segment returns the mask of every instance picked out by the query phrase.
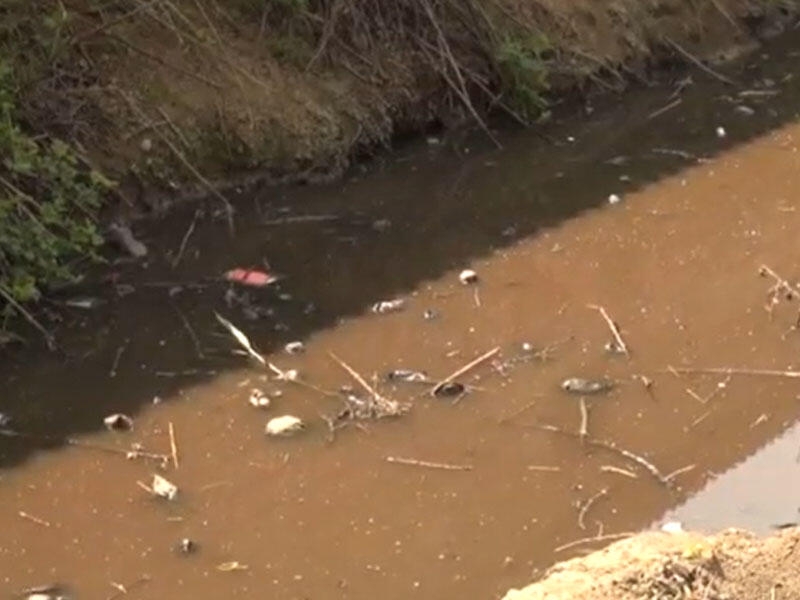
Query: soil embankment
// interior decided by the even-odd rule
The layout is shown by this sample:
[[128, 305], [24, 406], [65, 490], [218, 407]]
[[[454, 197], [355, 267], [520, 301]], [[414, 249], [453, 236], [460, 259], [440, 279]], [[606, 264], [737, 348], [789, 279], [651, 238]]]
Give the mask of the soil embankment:
[[796, 527], [767, 538], [757, 538], [743, 531], [731, 529], [710, 537], [694, 533], [644, 533], [616, 543], [601, 551], [554, 566], [541, 581], [523, 589], [509, 591], [503, 600], [537, 600], [565, 598], [572, 600], [635, 600], [701, 598], [708, 600], [778, 598], [800, 598], [800, 577], [797, 572], [800, 532]]
[[793, 9], [793, 3], [756, 0], [717, 0], [700, 4], [683, 0], [592, 2], [573, 0], [502, 0], [457, 2], [450, 0], [335, 1], [203, 2], [195, 0], [114, 2], [102, 8], [82, 0], [70, 0], [51, 16], [36, 3], [13, 2], [0, 10], [8, 53], [19, 77], [24, 117], [29, 126], [80, 143], [104, 170], [140, 187], [128, 191], [151, 205], [184, 192], [188, 183], [207, 191], [208, 182], [251, 172], [274, 179], [316, 179], [341, 173], [355, 155], [388, 143], [399, 134], [467, 121], [482, 122], [481, 116], [493, 108], [527, 124], [547, 114], [547, 100], [560, 100], [568, 90], [622, 90], [629, 79], [647, 82], [648, 71], [666, 60], [691, 61], [696, 57], [725, 58], [724, 49], [750, 44], [756, 37], [774, 32]]

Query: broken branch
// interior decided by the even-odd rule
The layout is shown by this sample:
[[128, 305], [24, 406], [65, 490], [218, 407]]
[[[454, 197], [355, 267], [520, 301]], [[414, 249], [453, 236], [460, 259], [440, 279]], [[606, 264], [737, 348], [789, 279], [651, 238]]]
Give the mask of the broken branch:
[[619, 348], [628, 358], [630, 355], [628, 348], [621, 335], [618, 327], [609, 315], [605, 308], [599, 305], [590, 304], [586, 307], [598, 311], [606, 322]]
[[430, 395], [435, 396], [440, 389], [460, 376], [465, 374], [471, 370], [497, 354], [500, 350], [500, 347], [498, 346], [480, 356], [466, 365], [460, 368], [434, 386], [430, 391]]

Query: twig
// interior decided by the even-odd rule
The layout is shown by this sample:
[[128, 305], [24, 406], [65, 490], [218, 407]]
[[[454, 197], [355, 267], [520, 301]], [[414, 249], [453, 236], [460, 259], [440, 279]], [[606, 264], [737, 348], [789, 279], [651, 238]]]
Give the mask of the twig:
[[[138, 578], [132, 582], [125, 586], [124, 585], [116, 584], [121, 588], [126, 590], [124, 594], [127, 594], [135, 588], [143, 584], [147, 583], [151, 581], [150, 575], [143, 575]], [[106, 600], [114, 600], [120, 596], [123, 592], [118, 588], [116, 592], [107, 597]]]
[[711, 368], [672, 368], [672, 370], [678, 373], [691, 374], [712, 374], [735, 375], [762, 376], [773, 377], [796, 378], [800, 378], [800, 371], [786, 370], [786, 371], [767, 369], [755, 369], [728, 367], [713, 367]]
[[180, 262], [185, 251], [186, 246], [190, 237], [195, 229], [197, 219], [201, 213], [201, 209], [197, 209], [195, 212], [190, 224], [183, 237], [177, 254], [173, 260], [171, 265], [174, 270]]
[[696, 464], [692, 464], [678, 469], [670, 473], [665, 477], [665, 481], [670, 482], [679, 475], [690, 471], [696, 468]]
[[560, 472], [562, 467], [557, 466], [539, 465], [529, 465], [525, 468], [530, 471], [549, 472]]
[[581, 419], [579, 431], [579, 435], [582, 441], [588, 436], [588, 411], [586, 403], [585, 398], [581, 397], [580, 400], [580, 407]]
[[171, 455], [172, 459], [175, 469], [179, 468], [178, 450], [176, 440], [173, 422], [170, 421], [168, 424], [170, 441]]
[[618, 474], [634, 479], [638, 479], [638, 476], [634, 472], [611, 465], [603, 465], [599, 468], [601, 472], [609, 472]]
[[51, 523], [45, 520], [34, 516], [24, 511], [18, 511], [18, 515], [22, 518], [30, 521], [39, 525], [46, 527], [51, 527]]
[[502, 418], [497, 422], [500, 424], [505, 423], [516, 417], [520, 415], [535, 405], [537, 401], [535, 399], [514, 411], [510, 414]]
[[346, 363], [332, 352], [328, 352], [329, 356], [340, 365], [343, 369], [347, 371], [354, 380], [360, 385], [377, 401], [383, 400], [382, 396], [371, 386], [367, 382], [362, 376]]
[[174, 302], [170, 303], [180, 319], [184, 328], [187, 332], [195, 348], [196, 355], [200, 360], [204, 360], [205, 358], [199, 339], [188, 320], [183, 313]]
[[598, 311], [606, 322], [619, 348], [626, 356], [630, 356], [628, 348], [624, 341], [616, 324], [611, 318], [604, 307], [599, 305], [589, 304], [587, 307]]
[[479, 308], [482, 306], [479, 289], [479, 286], [475, 285], [473, 289], [473, 296], [474, 302], [476, 307]]
[[653, 112], [646, 118], [649, 120], [651, 120], [661, 115], [678, 106], [683, 102], [683, 98], [678, 98], [672, 102]]
[[480, 356], [466, 365], [460, 368], [431, 388], [430, 394], [435, 396], [438, 391], [444, 386], [451, 382], [458, 377], [465, 374], [471, 370], [494, 356], [500, 351], [500, 347], [498, 346]]
[[732, 85], [736, 85], [733, 80], [723, 75], [704, 64], [702, 61], [690, 53], [668, 36], [664, 36], [664, 40], [682, 55], [691, 62], [706, 73], [727, 84]]
[[61, 443], [72, 446], [113, 454], [122, 455], [128, 458], [145, 458], [158, 460], [162, 462], [167, 462], [169, 458], [168, 455], [140, 450], [130, 449], [130, 450], [97, 444], [73, 438], [63, 438], [54, 436], [38, 435], [6, 429], [0, 429], [0, 436], [25, 438], [50, 442]]
[[474, 469], [473, 465], [460, 465], [441, 463], [407, 458], [388, 456], [384, 459], [390, 463], [430, 468], [437, 469], [459, 471], [470, 471]]
[[55, 338], [35, 317], [16, 301], [9, 291], [4, 286], [0, 285], [0, 295], [32, 325], [42, 334], [48, 347], [51, 351], [55, 349]]
[[[585, 439], [585, 444], [596, 447], [605, 449], [618, 454], [642, 466], [649, 472], [661, 483], [668, 486], [669, 482], [659, 469], [649, 461], [643, 457], [633, 452], [617, 446], [615, 443], [601, 440], [591, 439]], [[528, 426], [545, 431], [553, 432], [571, 437], [576, 437], [580, 438], [580, 436], [570, 431], [548, 424], [536, 424]]]
[[109, 372], [109, 377], [113, 378], [117, 376], [117, 371], [121, 357], [127, 347], [128, 341], [125, 343], [119, 346], [116, 352], [115, 357], [113, 361], [112, 366]]
[[154, 496], [156, 495], [154, 489], [149, 486], [141, 481], [137, 480], [136, 482], [137, 486]]
[[560, 552], [570, 548], [588, 543], [595, 542], [617, 540], [629, 537], [636, 535], [636, 532], [621, 532], [623, 533], [599, 535], [591, 537], [582, 538], [562, 545], [554, 549], [554, 552]]
[[604, 488], [592, 496], [581, 506], [580, 511], [578, 517], [578, 525], [581, 530], [586, 530], [586, 527], [584, 521], [586, 515], [594, 503], [602, 497], [606, 496], [608, 492], [608, 488]]

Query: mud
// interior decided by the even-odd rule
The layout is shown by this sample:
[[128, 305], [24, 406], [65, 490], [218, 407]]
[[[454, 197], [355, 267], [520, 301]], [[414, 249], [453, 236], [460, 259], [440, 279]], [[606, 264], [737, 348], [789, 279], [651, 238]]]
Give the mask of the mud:
[[[510, 139], [504, 152], [474, 149], [463, 159], [432, 148], [400, 157], [384, 171], [326, 188], [273, 192], [242, 201], [236, 237], [225, 237], [225, 223], [208, 209], [176, 271], [168, 263], [192, 214], [183, 214], [143, 237], [155, 256], [147, 267], [115, 264], [113, 280], [80, 290], [109, 301], [90, 315], [53, 304], [67, 318], [59, 339], [70, 352], [67, 362], [28, 350], [6, 365], [3, 407], [20, 431], [55, 437], [42, 445], [29, 438], [2, 438], [3, 471], [0, 588], [5, 593], [53, 580], [71, 584], [81, 597], [105, 597], [146, 575], [137, 597], [382, 597], [391, 598], [496, 597], [527, 582], [549, 565], [592, 546], [556, 550], [576, 538], [643, 528], [721, 472], [790, 427], [800, 414], [796, 379], [776, 376], [674, 375], [669, 366], [797, 369], [796, 306], [783, 302], [769, 316], [763, 308], [770, 281], [757, 275], [763, 262], [788, 279], [797, 275], [793, 250], [800, 217], [792, 195], [798, 184], [794, 96], [797, 87], [782, 63], [753, 58], [740, 73], [756, 115], [744, 119], [730, 101], [738, 92], [716, 84], [689, 89], [682, 106], [654, 120], [648, 116], [665, 105], [672, 88], [647, 91], [619, 108], [598, 108], [594, 117], [553, 130], [556, 145], [536, 145], [530, 138]], [[327, 354], [333, 351], [367, 378], [400, 367], [426, 370], [434, 381], [498, 345], [500, 356], [461, 380], [475, 389], [457, 401], [430, 397], [423, 386], [380, 383], [381, 392], [413, 406], [404, 417], [340, 429], [332, 443], [322, 414], [336, 413], [342, 402], [305, 388], [275, 381], [232, 351], [236, 346], [213, 318], [215, 308], [233, 321], [281, 368], [298, 368], [306, 381], [328, 391], [354, 382]], [[547, 423], [577, 433], [581, 419], [579, 398], [564, 393], [560, 383], [567, 377], [604, 378], [615, 382], [609, 394], [587, 398], [589, 435], [637, 454], [665, 475], [690, 466], [666, 486], [635, 461], [532, 426]], [[259, 266], [264, 258], [286, 278], [277, 288], [253, 294], [253, 301], [275, 314], [250, 322], [240, 307], [227, 307], [217, 275], [234, 266]], [[149, 481], [160, 465], [105, 452], [89, 445], [127, 449], [136, 441], [150, 451], [170, 453], [168, 424], [173, 423], [181, 466], [162, 473], [181, 488], [175, 502], [154, 500], [135, 483]], [[305, 434], [281, 441], [264, 437], [266, 418], [293, 413], [310, 424]], [[607, 354], [608, 326], [588, 304], [603, 305], [618, 324], [631, 357]], [[132, 433], [86, 433], [101, 428], [103, 415], [129, 411], [136, 420]], [[265, 413], [247, 404], [251, 387], [284, 392]], [[404, 312], [372, 315], [371, 303], [396, 297], [408, 300]], [[275, 219], [295, 215], [335, 215], [332, 221], [274, 224]], [[462, 471], [386, 461], [387, 456], [470, 468]], [[307, 353], [291, 356], [280, 351], [283, 342], [302, 337]], [[469, 266], [479, 274], [479, 286], [462, 286], [457, 273]], [[173, 548], [183, 537], [197, 542], [198, 552], [182, 557]], [[544, 361], [522, 348], [527, 341], [537, 350], [553, 346]], [[113, 284], [132, 283], [135, 292], [118, 299]], [[248, 569], [221, 573], [218, 565], [235, 560]], [[582, 513], [581, 508], [603, 488], [608, 491]], [[171, 297], [166, 291], [182, 281], [183, 291]], [[686, 153], [683, 157], [653, 151], [665, 148]], [[201, 358], [181, 314], [197, 337]], [[607, 206], [611, 192], [623, 201]], [[639, 375], [655, 382], [648, 391]], [[432, 308], [441, 318], [422, 318]]]

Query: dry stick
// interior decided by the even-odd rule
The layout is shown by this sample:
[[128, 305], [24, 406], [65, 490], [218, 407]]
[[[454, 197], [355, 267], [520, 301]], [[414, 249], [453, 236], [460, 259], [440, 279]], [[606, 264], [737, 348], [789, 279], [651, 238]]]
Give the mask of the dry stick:
[[696, 468], [696, 464], [693, 464], [677, 469], [666, 476], [665, 479], [668, 483], [679, 475], [690, 471]]
[[635, 536], [637, 532], [621, 532], [623, 533], [601, 535], [597, 535], [592, 537], [582, 538], [562, 545], [554, 549], [554, 552], [559, 552], [580, 545], [593, 542], [617, 540], [629, 537]]
[[197, 356], [200, 360], [204, 360], [205, 358], [199, 339], [188, 320], [183, 313], [174, 302], [171, 302], [172, 307], [178, 315], [194, 346]]
[[500, 424], [507, 422], [516, 417], [520, 415], [535, 405], [538, 401], [533, 400], [510, 414], [502, 418], [497, 423]]
[[[661, 483], [665, 485], [669, 484], [665, 477], [658, 468], [646, 459], [635, 453], [620, 447], [613, 443], [601, 440], [591, 439], [585, 439], [587, 445], [605, 449], [609, 451], [614, 452], [642, 466], [656, 478]], [[572, 432], [549, 424], [537, 424], [531, 426], [544, 431], [548, 431], [571, 437], [581, 437]]]
[[600, 467], [600, 472], [609, 472], [618, 474], [634, 479], [638, 479], [638, 476], [634, 472], [611, 465], [604, 465]]
[[31, 434], [7, 429], [0, 429], [0, 436], [11, 437], [15, 437], [60, 443], [72, 446], [114, 454], [121, 455], [155, 459], [163, 462], [169, 459], [168, 455], [157, 453], [153, 453], [141, 450], [129, 450], [87, 442], [73, 438], [63, 438], [52, 436]]
[[176, 440], [173, 422], [170, 421], [168, 424], [170, 441], [171, 455], [172, 459], [175, 469], [179, 468], [178, 450]]
[[117, 371], [121, 357], [125, 350], [127, 346], [127, 342], [121, 345], [117, 350], [112, 365], [111, 369], [108, 376], [112, 378], [117, 376]]
[[606, 322], [618, 346], [626, 356], [630, 356], [628, 348], [624, 341], [616, 324], [611, 318], [603, 306], [589, 304], [587, 307], [598, 311]]
[[30, 521], [39, 525], [46, 527], [51, 527], [51, 523], [43, 519], [34, 516], [24, 511], [18, 511], [18, 515], [22, 518]]
[[579, 435], [582, 441], [588, 436], [588, 411], [586, 403], [585, 398], [581, 397], [580, 400], [580, 407], [581, 419], [579, 431]]
[[528, 465], [526, 468], [531, 471], [548, 472], [560, 472], [562, 467], [557, 466], [539, 465]]
[[171, 265], [174, 270], [180, 262], [185, 251], [186, 246], [191, 235], [194, 232], [197, 220], [201, 212], [199, 208], [195, 212], [190, 224], [182, 239], [178, 252]]
[[663, 39], [688, 60], [705, 72], [721, 81], [730, 85], [736, 85], [734, 81], [709, 67], [706, 65], [699, 59], [690, 53], [667, 35]]
[[117, 18], [110, 21], [105, 22], [91, 30], [73, 35], [67, 42], [67, 46], [71, 47], [78, 42], [92, 37], [125, 21], [134, 16], [143, 10], [159, 2], [161, 0], [154, 0], [145, 4], [141, 4], [130, 11], [121, 15]]
[[735, 375], [760, 376], [792, 378], [800, 378], [800, 371], [786, 370], [786, 371], [767, 369], [756, 369], [725, 367], [699, 368], [674, 368], [670, 367], [674, 372], [688, 374], [712, 374]]
[[655, 111], [648, 115], [647, 119], [651, 120], [661, 115], [678, 106], [683, 102], [683, 98], [679, 98], [674, 101]]
[[474, 469], [473, 465], [458, 465], [406, 458], [392, 456], [388, 456], [384, 459], [390, 463], [445, 470], [462, 471], [470, 471]]
[[604, 488], [592, 496], [581, 506], [580, 511], [578, 517], [578, 525], [581, 530], [586, 530], [586, 528], [584, 520], [587, 513], [594, 503], [602, 497], [606, 496], [608, 492], [608, 488]]
[[54, 351], [55, 347], [55, 338], [35, 317], [16, 301], [11, 294], [7, 291], [5, 287], [0, 285], [0, 295], [32, 325], [42, 334], [49, 349]]
[[500, 347], [498, 346], [480, 356], [466, 365], [460, 368], [431, 388], [430, 393], [433, 396], [444, 386], [451, 382], [458, 377], [465, 374], [482, 363], [496, 355], [500, 351]]
[[341, 366], [345, 370], [350, 374], [350, 376], [370, 394], [376, 402], [382, 402], [386, 400], [371, 386], [367, 382], [362, 376], [346, 363], [332, 352], [328, 352], [329, 356]]
[[452, 67], [458, 82], [459, 86], [453, 86], [456, 92], [461, 98], [467, 108], [487, 135], [495, 144], [498, 148], [502, 148], [502, 145], [492, 133], [484, 121], [480, 116], [469, 98], [465, 83], [458, 64], [451, 51], [448, 43], [432, 9], [428, 0], [422, 0], [423, 6], [437, 34], [440, 48], [443, 53]]
[[[173, 144], [171, 140], [158, 129], [153, 130], [158, 136], [168, 147], [176, 157], [207, 190], [221, 201], [225, 208], [228, 221], [228, 225], [231, 232], [234, 230], [233, 217], [233, 207], [229, 200], [206, 178], [193, 166], [179, 149]], [[138, 113], [143, 120], [150, 122], [149, 118], [121, 89], [119, 92], [127, 102], [134, 112]]]

